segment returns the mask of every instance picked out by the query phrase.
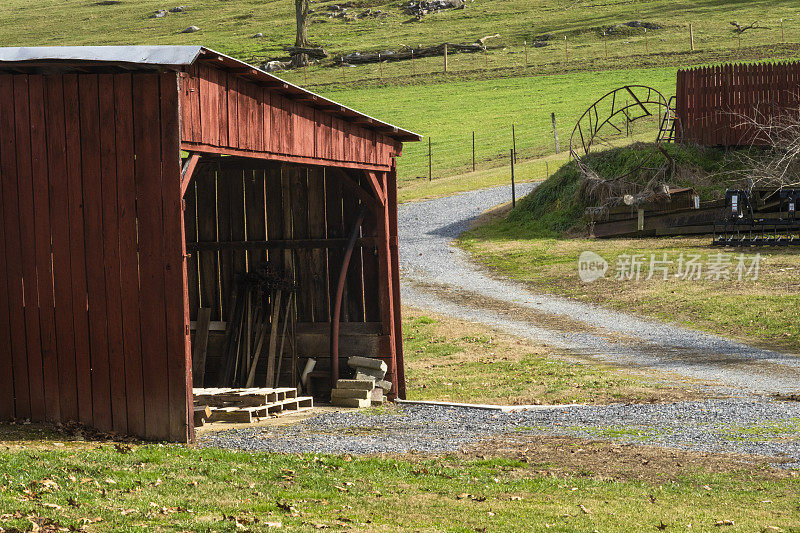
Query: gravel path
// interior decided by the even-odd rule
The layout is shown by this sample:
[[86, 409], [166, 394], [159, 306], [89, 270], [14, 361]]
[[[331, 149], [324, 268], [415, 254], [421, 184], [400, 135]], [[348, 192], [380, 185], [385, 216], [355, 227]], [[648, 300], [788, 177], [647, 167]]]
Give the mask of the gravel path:
[[[531, 293], [518, 283], [493, 278], [486, 274], [452, 243], [483, 211], [509, 200], [508, 186], [464, 193], [436, 200], [403, 204], [400, 209], [400, 260], [403, 273], [403, 303], [496, 327], [518, 336], [606, 361], [644, 366], [718, 384], [723, 387], [758, 394], [797, 392], [800, 381], [800, 358], [752, 347], [720, 337], [661, 322], [644, 319], [555, 296]], [[491, 309], [469, 303], [471, 296], [491, 300]], [[531, 190], [532, 184], [523, 185], [523, 195]]]
[[643, 365], [707, 382], [734, 394], [733, 398], [667, 404], [545, 407], [532, 411], [509, 413], [473, 409], [405, 404], [386, 411], [356, 411], [327, 413], [290, 425], [232, 430], [201, 436], [200, 445], [252, 451], [367, 454], [428, 453], [448, 452], [495, 435], [545, 434], [608, 439], [706, 452], [732, 452], [789, 458], [787, 466], [800, 468], [800, 402], [773, 401], [767, 394], [796, 392], [800, 381], [800, 359], [675, 326], [552, 296], [531, 293], [518, 284], [489, 277], [450, 243], [484, 210], [508, 200], [508, 188], [498, 188], [455, 195], [441, 199], [403, 205], [400, 210], [400, 244], [404, 303], [491, 326], [564, 350], [622, 364]]
[[494, 435], [511, 434], [543, 434], [608, 439], [704, 452], [743, 453], [790, 459], [783, 467], [800, 467], [800, 441], [785, 438], [797, 434], [800, 427], [800, 403], [741, 399], [728, 399], [666, 404], [555, 407], [515, 413], [502, 413], [477, 409], [430, 406], [404, 405], [383, 414], [373, 414], [368, 411], [355, 411], [327, 413], [290, 426], [241, 429], [206, 435], [199, 445], [255, 451], [291, 453], [377, 454], [386, 453], [438, 453], [458, 450], [463, 446]]

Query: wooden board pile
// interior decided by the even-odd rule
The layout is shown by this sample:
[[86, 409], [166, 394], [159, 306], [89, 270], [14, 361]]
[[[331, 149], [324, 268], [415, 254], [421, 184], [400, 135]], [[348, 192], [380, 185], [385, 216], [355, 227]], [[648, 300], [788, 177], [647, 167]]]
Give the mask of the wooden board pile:
[[263, 418], [301, 412], [313, 408], [313, 397], [298, 396], [297, 388], [194, 388], [193, 392], [195, 408], [195, 427], [205, 422], [251, 423]]
[[359, 357], [349, 357], [348, 364], [355, 372], [355, 379], [338, 379], [336, 388], [331, 391], [331, 402], [334, 406], [359, 408], [383, 404], [385, 400], [384, 394], [391, 390], [391, 383], [384, 379], [387, 371], [386, 363], [378, 359]]
[[251, 388], [254, 384], [259, 363], [266, 359], [266, 387], [275, 387], [285, 364], [284, 352], [287, 341], [292, 352], [289, 363], [292, 377], [296, 374], [295, 363], [294, 314], [290, 311], [295, 288], [291, 280], [282, 272], [274, 268], [268, 263], [264, 263], [256, 272], [239, 275], [238, 290], [234, 295], [233, 314], [229, 326], [227, 347], [221, 365], [219, 383], [225, 385]]

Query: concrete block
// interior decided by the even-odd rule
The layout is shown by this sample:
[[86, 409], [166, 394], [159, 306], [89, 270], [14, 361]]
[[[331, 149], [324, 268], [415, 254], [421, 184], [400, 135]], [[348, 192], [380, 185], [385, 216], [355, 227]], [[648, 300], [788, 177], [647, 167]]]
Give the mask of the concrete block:
[[371, 392], [367, 390], [351, 389], [333, 389], [331, 392], [331, 398], [351, 398], [366, 399], [370, 398]]
[[358, 368], [356, 371], [356, 380], [371, 379], [375, 381], [382, 380], [385, 378], [386, 372], [381, 370], [362, 368]]
[[370, 392], [370, 400], [374, 402], [383, 402], [384, 398], [383, 390], [379, 388], [376, 388]]
[[351, 389], [368, 390], [370, 391], [374, 389], [376, 385], [374, 379], [370, 378], [371, 379], [357, 379], [353, 380], [345, 379], [339, 379], [337, 382], [337, 389]]
[[384, 380], [378, 380], [380, 381], [376, 381], [375, 385], [380, 388], [386, 393], [390, 392], [392, 388], [392, 383], [388, 381]]
[[331, 402], [333, 406], [341, 407], [362, 408], [371, 406], [371, 402], [369, 399], [347, 398], [332, 398]]
[[388, 369], [386, 363], [379, 359], [356, 356], [353, 356], [348, 358], [348, 365], [352, 368], [366, 368], [378, 370], [381, 370], [385, 373]]

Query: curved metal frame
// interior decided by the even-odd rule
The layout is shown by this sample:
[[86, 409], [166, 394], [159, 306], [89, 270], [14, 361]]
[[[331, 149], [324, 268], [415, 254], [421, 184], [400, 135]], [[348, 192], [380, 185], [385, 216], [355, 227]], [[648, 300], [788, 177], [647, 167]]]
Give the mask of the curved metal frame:
[[[637, 167], [626, 173], [612, 178], [606, 181], [616, 181], [627, 177], [641, 169], [659, 150], [665, 153], [661, 146], [665, 140], [672, 140], [672, 135], [668, 138], [664, 135], [680, 125], [671, 104], [662, 93], [652, 87], [641, 85], [627, 85], [611, 91], [593, 103], [578, 120], [570, 138], [570, 155], [575, 160], [582, 172], [588, 175], [589, 169], [584, 160], [590, 153], [598, 137], [599, 132], [606, 126], [610, 126], [622, 133], [621, 129], [612, 120], [621, 114], [625, 116], [626, 123], [631, 123], [646, 117], [652, 117], [653, 113], [648, 107], [659, 106], [659, 132], [655, 140], [652, 151]], [[619, 104], [617, 96], [620, 92], [633, 99], [633, 103]], [[602, 121], [598, 110], [606, 106], [610, 97], [610, 110]], [[587, 138], [584, 134], [584, 126], [588, 120]], [[579, 155], [577, 150], [583, 148], [583, 156]]]

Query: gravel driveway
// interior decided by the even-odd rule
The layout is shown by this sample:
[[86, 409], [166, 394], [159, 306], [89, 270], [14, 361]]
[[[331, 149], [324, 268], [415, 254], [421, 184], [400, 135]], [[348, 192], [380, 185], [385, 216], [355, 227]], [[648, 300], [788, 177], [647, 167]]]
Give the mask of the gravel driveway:
[[[485, 273], [452, 243], [485, 210], [510, 200], [508, 186], [457, 194], [444, 198], [401, 205], [399, 213], [400, 259], [403, 274], [402, 297], [405, 304], [496, 327], [509, 333], [605, 361], [649, 367], [713, 383], [730, 390], [740, 390], [747, 394], [794, 393], [800, 388], [800, 358], [752, 347], [720, 337], [661, 322], [644, 319], [556, 296], [532, 293], [518, 283], [494, 278]], [[491, 301], [491, 307], [469, 303], [476, 298]], [[522, 185], [524, 194], [532, 190], [533, 184]]]
[[[531, 411], [506, 413], [476, 409], [404, 404], [385, 411], [356, 411], [327, 413], [290, 425], [241, 429], [206, 434], [200, 438], [200, 445], [252, 451], [367, 454], [434, 453], [453, 451], [496, 435], [558, 435], [606, 439], [707, 452], [732, 452], [773, 457], [790, 467], [800, 467], [800, 402], [773, 400], [770, 393], [796, 393], [800, 379], [800, 360], [791, 356], [750, 347], [734, 341], [553, 296], [531, 293], [519, 284], [489, 277], [451, 242], [484, 210], [508, 200], [508, 188], [496, 188], [400, 206], [400, 243], [404, 303], [467, 320], [483, 323], [550, 346], [610, 362], [650, 367], [701, 380], [732, 393], [732, 398], [662, 404], [593, 406], [543, 406]], [[532, 185], [523, 185], [523, 192], [531, 191]]]

